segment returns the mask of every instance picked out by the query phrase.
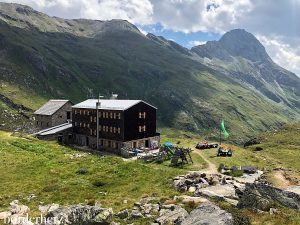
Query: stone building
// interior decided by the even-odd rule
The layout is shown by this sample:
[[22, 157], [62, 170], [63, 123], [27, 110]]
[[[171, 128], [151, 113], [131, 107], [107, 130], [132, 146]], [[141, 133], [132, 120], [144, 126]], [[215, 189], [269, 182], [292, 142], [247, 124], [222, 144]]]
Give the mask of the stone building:
[[72, 102], [68, 100], [50, 100], [46, 103], [40, 108], [34, 112], [35, 121], [37, 129], [44, 129], [60, 125], [66, 123], [70, 122], [72, 119]]
[[130, 148], [139, 148], [143, 147], [148, 148], [154, 148], [158, 146], [160, 139], [160, 134], [156, 132], [156, 108], [153, 106], [141, 100], [125, 100], [109, 99], [105, 100], [101, 99], [97, 109], [96, 105], [98, 101], [97, 99], [90, 99], [73, 106], [72, 109], [73, 137], [76, 144], [96, 149], [98, 143], [98, 149], [110, 151], [120, 154], [121, 148], [125, 147]]

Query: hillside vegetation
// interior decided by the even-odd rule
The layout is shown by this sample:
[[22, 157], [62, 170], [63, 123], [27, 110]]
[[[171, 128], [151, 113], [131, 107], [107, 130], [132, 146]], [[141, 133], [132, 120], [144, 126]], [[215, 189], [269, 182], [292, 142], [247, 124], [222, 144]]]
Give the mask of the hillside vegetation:
[[[49, 98], [60, 98], [69, 99], [76, 103], [87, 98], [95, 97], [100, 93], [108, 98], [112, 92], [118, 93], [120, 98], [143, 99], [158, 107], [159, 126], [192, 131], [213, 136], [221, 118], [225, 119], [233, 139], [237, 142], [260, 131], [278, 127], [291, 121], [299, 120], [299, 91], [300, 79], [295, 75], [277, 66], [268, 56], [263, 47], [254, 36], [243, 30], [234, 30], [225, 35], [220, 43], [203, 52], [212, 51], [207, 54], [201, 54], [201, 46], [196, 49], [189, 50], [173, 42], [151, 34], [143, 35], [134, 25], [122, 20], [101, 21], [83, 20], [69, 20], [47, 16], [28, 7], [16, 4], [0, 3], [0, 82], [15, 91], [6, 91], [2, 86], [0, 94], [19, 104], [35, 109]], [[19, 126], [19, 119], [15, 122], [2, 127], [10, 131]], [[237, 48], [247, 49], [244, 52], [232, 48], [232, 44], [238, 42]], [[0, 124], [5, 124], [6, 117], [1, 115]], [[213, 51], [221, 50], [224, 58]], [[13, 107], [7, 106], [13, 112]]]

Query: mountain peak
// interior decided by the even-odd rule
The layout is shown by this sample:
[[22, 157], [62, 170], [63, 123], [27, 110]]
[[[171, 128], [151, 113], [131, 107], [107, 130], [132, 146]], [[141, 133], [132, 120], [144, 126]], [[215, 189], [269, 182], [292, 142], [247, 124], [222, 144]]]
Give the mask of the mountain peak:
[[222, 60], [229, 60], [233, 57], [242, 57], [249, 60], [253, 62], [262, 61], [269, 61], [271, 60], [266, 51], [263, 45], [258, 41], [254, 35], [250, 33], [243, 29], [234, 29], [224, 34], [219, 41], [210, 41], [203, 45], [193, 47], [191, 50], [197, 54], [201, 57], [214, 58], [218, 58]]
[[250, 33], [243, 29], [234, 29], [224, 34], [219, 41], [220, 45], [225, 49], [227, 50], [230, 55], [235, 56], [240, 56], [255, 62], [256, 61], [264, 61], [269, 59], [269, 57], [263, 45], [258, 41], [254, 35]]

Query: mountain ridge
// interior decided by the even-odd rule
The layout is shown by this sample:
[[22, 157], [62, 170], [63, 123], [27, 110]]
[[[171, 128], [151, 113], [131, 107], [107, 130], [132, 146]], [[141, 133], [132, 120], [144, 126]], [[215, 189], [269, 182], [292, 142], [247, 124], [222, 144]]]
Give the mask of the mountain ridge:
[[[263, 76], [269, 76], [268, 71], [262, 61], [254, 62], [242, 57], [229, 55], [233, 61], [228, 61], [214, 55], [210, 58], [204, 57], [162, 37], [158, 37], [152, 34], [144, 35], [133, 25], [121, 20], [101, 21], [52, 19], [45, 14], [36, 20], [34, 16], [21, 14], [22, 21], [14, 20], [2, 16], [18, 17], [17, 9], [24, 6], [0, 3], [0, 81], [7, 86], [0, 89], [0, 93], [16, 101], [24, 102], [25, 106], [36, 108], [38, 102], [42, 102], [49, 98], [67, 98], [75, 102], [81, 101], [88, 97], [95, 96], [99, 93], [109, 96], [111, 92], [119, 93], [120, 98], [142, 98], [159, 108], [158, 116], [160, 125], [200, 132], [208, 136], [216, 136], [215, 131], [218, 127], [220, 117], [225, 118], [229, 125], [233, 140], [237, 140], [252, 133], [278, 126], [289, 121], [298, 120], [300, 115], [297, 89], [293, 90], [299, 80], [290, 75], [284, 75], [288, 72], [272, 64], [271, 71], [277, 70], [276, 80], [267, 81]], [[56, 28], [58, 20], [67, 26], [61, 28]], [[27, 25], [26, 21], [36, 22], [36, 26]], [[41, 29], [42, 25], [48, 23], [47, 28]], [[67, 28], [71, 26], [73, 21], [73, 31]], [[99, 24], [94, 28], [88, 24]]]

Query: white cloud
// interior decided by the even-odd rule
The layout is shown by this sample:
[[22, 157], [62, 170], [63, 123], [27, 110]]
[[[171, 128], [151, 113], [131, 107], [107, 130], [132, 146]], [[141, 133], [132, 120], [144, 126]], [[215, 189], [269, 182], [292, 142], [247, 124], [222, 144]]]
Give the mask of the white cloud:
[[278, 64], [284, 68], [288, 69], [288, 70], [292, 71], [298, 75], [300, 75], [300, 46], [297, 48], [292, 48], [289, 44], [285, 43], [277, 37], [270, 38], [265, 36], [257, 36], [260, 41], [265, 47], [267, 51], [271, 56], [272, 54], [272, 59]]
[[124, 19], [136, 24], [148, 24], [152, 23], [153, 6], [149, 0], [3, 0], [6, 2], [13, 2], [27, 5], [31, 6], [35, 9], [44, 12], [53, 16], [56, 16], [64, 18], [78, 18], [97, 19], [101, 20], [120, 19]]
[[206, 44], [206, 41], [202, 41], [194, 40], [193, 41], [189, 41], [188, 45], [190, 46], [188, 47], [192, 47], [201, 45]]

